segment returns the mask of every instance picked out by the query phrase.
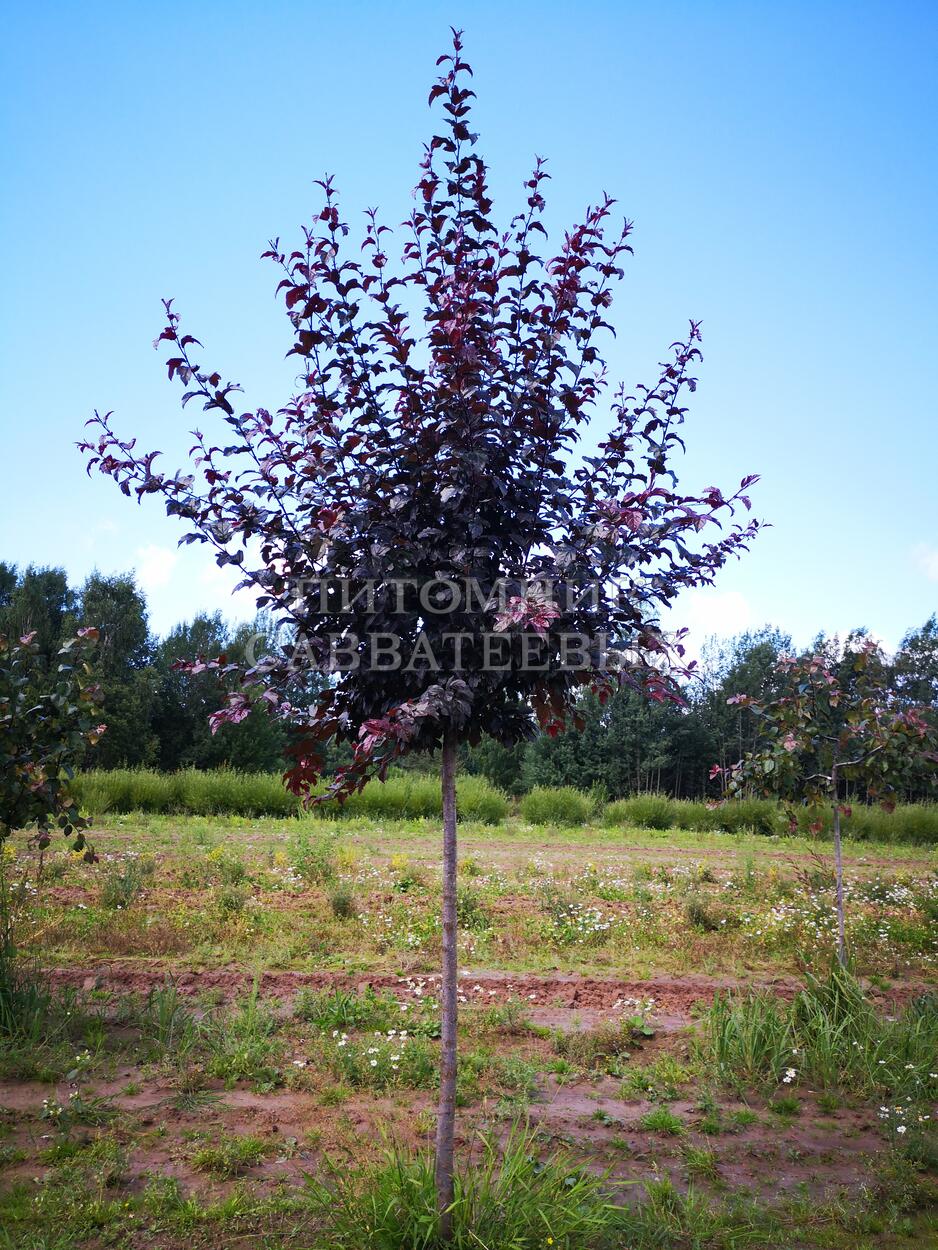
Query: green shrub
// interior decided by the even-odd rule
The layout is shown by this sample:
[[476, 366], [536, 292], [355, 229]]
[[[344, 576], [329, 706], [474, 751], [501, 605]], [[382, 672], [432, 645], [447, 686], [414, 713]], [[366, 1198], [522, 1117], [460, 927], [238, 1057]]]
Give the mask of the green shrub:
[[571, 787], [536, 787], [522, 798], [520, 808], [523, 819], [533, 825], [556, 825], [577, 826], [585, 824], [591, 816], [591, 803], [588, 795]]
[[197, 815], [212, 815], [229, 814], [249, 817], [274, 816], [293, 816], [299, 812], [299, 800], [285, 788], [280, 775], [263, 773], [244, 773], [227, 769], [204, 771], [189, 769], [176, 775], [177, 792], [175, 799], [178, 810]]
[[[874, 811], [887, 819], [882, 824], [886, 830], [893, 829], [883, 840], [893, 839], [914, 844], [925, 844], [938, 842], [938, 803], [904, 804], [891, 813], [887, 813], [881, 808], [866, 807], [860, 810], [866, 813]], [[862, 836], [850, 832], [848, 823], [848, 837]], [[857, 814], [857, 808], [853, 808], [853, 815]]]
[[604, 823], [610, 826], [625, 825], [660, 830], [672, 827], [674, 820], [674, 803], [666, 796], [655, 792], [635, 795], [608, 805], [604, 814]]
[[721, 828], [719, 809], [709, 806], [705, 802], [690, 800], [674, 800], [672, 804], [674, 828], [699, 832], [711, 832]]
[[457, 780], [457, 811], [461, 819], [469, 820], [488, 825], [497, 825], [503, 822], [509, 811], [509, 802], [506, 796], [483, 778], [468, 776]]
[[[938, 803], [899, 804], [891, 813], [880, 806], [856, 803], [851, 806], [851, 814], [843, 819], [842, 828], [844, 837], [852, 840], [908, 843], [918, 845], [938, 842]], [[828, 809], [815, 810], [803, 808], [797, 811], [798, 832], [805, 836], [815, 836], [810, 827], [818, 822], [822, 827], [821, 836], [829, 836], [832, 828], [832, 814]]]
[[371, 986], [360, 994], [353, 991], [334, 990], [330, 991], [316, 991], [304, 989], [297, 994], [294, 1004], [294, 1015], [326, 1031], [354, 1028], [385, 1031], [394, 1025], [400, 1024], [402, 1018], [399, 1004], [391, 993], [378, 994]]
[[459, 928], [464, 931], [481, 931], [489, 928], [491, 924], [491, 919], [483, 903], [478, 896], [470, 887], [459, 884], [457, 891], [457, 913]]
[[76, 780], [76, 793], [80, 806], [92, 816], [139, 811], [158, 814], [237, 815], [251, 817], [296, 815], [299, 809], [298, 799], [286, 790], [279, 775], [263, 773], [244, 773], [227, 769], [208, 771], [189, 769], [170, 774], [144, 769], [118, 769], [108, 771], [94, 770], [81, 774]]
[[119, 769], [107, 772], [97, 771], [78, 775], [75, 784], [79, 805], [92, 816], [108, 812], [124, 813], [134, 810], [152, 813], [171, 811], [173, 797], [172, 776], [142, 769]]
[[684, 906], [685, 916], [689, 925], [703, 932], [713, 932], [719, 930], [721, 926], [720, 918], [709, 908], [705, 900], [699, 894], [691, 894], [687, 899]]
[[614, 1061], [621, 1056], [628, 1057], [636, 1043], [636, 1034], [630, 1021], [624, 1020], [603, 1022], [593, 1029], [585, 1030], [574, 1029], [568, 1032], [557, 1032], [554, 1043], [557, 1054], [579, 1067], [591, 1069], [606, 1069], [615, 1065]]
[[101, 816], [112, 810], [121, 811], [126, 809], [115, 804], [118, 788], [115, 772], [96, 770], [77, 775], [73, 782], [73, 790], [78, 804], [81, 810], [93, 816]]
[[765, 799], [736, 799], [727, 801], [712, 810], [716, 822], [715, 827], [733, 833], [751, 832], [762, 835], [772, 835], [784, 831], [784, 820], [776, 803]]
[[[699, 832], [753, 833], [768, 836], [788, 833], [788, 818], [779, 804], [769, 799], [739, 799], [709, 805], [702, 801], [670, 799], [661, 794], [639, 794], [607, 804], [603, 814], [603, 823], [608, 826], [632, 826], [656, 829], [672, 827]], [[878, 806], [854, 805], [850, 816], [843, 820], [843, 833], [847, 839], [916, 844], [938, 843], [938, 804], [899, 804], [892, 813]], [[821, 824], [820, 836], [830, 836], [832, 819], [830, 811], [803, 808], [796, 811], [798, 834], [809, 837], [819, 836], [811, 829], [812, 824]]]
[[385, 782], [374, 780], [368, 782], [362, 790], [352, 794], [342, 806], [331, 801], [323, 804], [319, 810], [325, 815], [335, 817], [355, 817], [374, 820], [430, 817], [443, 810], [438, 785], [434, 786], [432, 779], [404, 774], [389, 776]]
[[[138, 811], [159, 814], [229, 815], [247, 817], [289, 817], [301, 814], [300, 800], [286, 790], [278, 774], [246, 773], [224, 768], [212, 771], [188, 769], [171, 775], [145, 769], [91, 770], [76, 777], [74, 788], [79, 806], [91, 816]], [[697, 801], [672, 800], [662, 794], [639, 794], [606, 805], [602, 819], [607, 826], [635, 826], [656, 829], [674, 827], [702, 832], [718, 831], [775, 834], [787, 832], [787, 818], [776, 803], [762, 799], [743, 799], [712, 806]], [[330, 801], [314, 809], [320, 817], [349, 816], [376, 820], [441, 819], [440, 781], [435, 775], [398, 771], [385, 782], [371, 781], [342, 806]], [[844, 822], [844, 837], [859, 840], [924, 844], [938, 842], [938, 804], [900, 804], [891, 814], [879, 807], [856, 804]], [[532, 824], [583, 825], [601, 805], [604, 792], [596, 786], [588, 794], [570, 787], [554, 788], [538, 787], [521, 799], [522, 816]], [[508, 816], [509, 800], [482, 776], [463, 776], [456, 785], [459, 819], [495, 825]], [[820, 820], [823, 836], [830, 833], [831, 813], [801, 810], [796, 814], [800, 834], [811, 837], [810, 824]]]
[[[385, 782], [372, 780], [358, 793], [351, 795], [342, 809], [332, 804], [326, 804], [324, 810], [332, 815], [341, 813], [371, 819], [442, 819], [441, 783], [436, 776], [407, 772], [389, 776]], [[471, 820], [487, 824], [499, 824], [508, 813], [509, 805], [506, 797], [481, 777], [467, 776], [457, 780], [457, 812], [460, 820]]]
[[205, 772], [193, 769], [176, 774], [177, 790], [176, 799], [180, 810], [195, 815], [216, 815], [228, 812], [241, 814], [242, 795], [239, 774], [225, 770]]
[[215, 892], [215, 901], [219, 911], [226, 915], [241, 913], [251, 893], [243, 884], [227, 884], [219, 887]]
[[242, 859], [237, 855], [222, 848], [221, 853], [215, 852], [212, 857], [219, 879], [223, 885], [239, 885], [244, 883], [248, 876], [246, 867]]

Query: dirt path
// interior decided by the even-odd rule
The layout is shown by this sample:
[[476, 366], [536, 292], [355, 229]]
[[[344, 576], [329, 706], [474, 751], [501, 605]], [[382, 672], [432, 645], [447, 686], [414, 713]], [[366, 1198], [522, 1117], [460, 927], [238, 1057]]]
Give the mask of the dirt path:
[[[464, 1003], [503, 1003], [512, 998], [521, 999], [535, 1009], [568, 1012], [608, 1012], [641, 1001], [653, 1000], [655, 1013], [689, 1020], [694, 1004], [711, 1002], [717, 993], [758, 989], [790, 998], [802, 985], [796, 978], [781, 976], [765, 979], [718, 978], [700, 975], [652, 977], [644, 980], [628, 980], [567, 973], [532, 974], [470, 969], [460, 975]], [[323, 971], [313, 972], [267, 970], [260, 974], [238, 965], [207, 969], [186, 969], [171, 961], [114, 960], [77, 967], [49, 969], [53, 982], [89, 990], [106, 989], [116, 993], [144, 993], [170, 980], [182, 994], [193, 995], [214, 994], [228, 1001], [250, 991], [256, 982], [261, 996], [287, 1002], [302, 990], [389, 990], [400, 996], [417, 998], [434, 994], [438, 978], [434, 975]], [[885, 992], [872, 989], [871, 994], [883, 1003], [904, 1002], [929, 988], [923, 984], [909, 982]]]

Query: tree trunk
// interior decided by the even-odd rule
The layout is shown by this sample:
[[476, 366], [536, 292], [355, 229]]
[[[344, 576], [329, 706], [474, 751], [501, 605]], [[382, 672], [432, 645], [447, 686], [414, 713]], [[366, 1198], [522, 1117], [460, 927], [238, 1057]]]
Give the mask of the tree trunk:
[[445, 1242], [452, 1239], [452, 1206], [454, 1194], [454, 1144], [457, 1055], [457, 835], [455, 777], [457, 742], [453, 731], [446, 731], [442, 751], [443, 865], [441, 1012], [442, 1016], [440, 1084], [435, 1155], [435, 1177], [441, 1239]]
[[837, 799], [834, 795], [834, 863], [837, 870], [837, 957], [843, 969], [847, 964], [847, 937], [844, 932], [847, 928], [844, 923], [843, 902], [843, 849], [840, 843], [840, 808]]
[[836, 903], [838, 927], [838, 942], [837, 955], [841, 966], [846, 966], [845, 921], [843, 879], [843, 868], [839, 797], [837, 790], [837, 774], [836, 765], [832, 771], [832, 780], [834, 795], [833, 818], [833, 832], [835, 852], [836, 890]]

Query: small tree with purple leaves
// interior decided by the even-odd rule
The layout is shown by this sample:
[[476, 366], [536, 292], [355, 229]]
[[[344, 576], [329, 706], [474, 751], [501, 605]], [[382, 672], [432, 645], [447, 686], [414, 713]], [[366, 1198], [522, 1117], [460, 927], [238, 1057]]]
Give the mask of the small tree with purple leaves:
[[[199, 661], [238, 681], [216, 723], [239, 721], [258, 703], [286, 722], [292, 732], [287, 785], [302, 796], [344, 798], [408, 753], [440, 751], [443, 800], [442, 1033], [436, 1172], [442, 1239], [452, 1232], [457, 1003], [455, 775], [458, 745], [488, 735], [506, 745], [577, 722], [575, 697], [586, 686], [604, 699], [624, 682], [656, 699], [677, 697], [673, 671], [683, 669], [681, 641], [665, 634], [661, 614], [684, 588], [708, 584], [729, 557], [744, 550], [759, 523], [733, 519], [755, 477], [727, 495], [713, 486], [689, 495], [679, 491], [674, 465], [700, 350], [697, 324], [670, 352], [652, 385], [609, 392], [598, 344], [630, 244], [631, 223], [612, 226], [614, 201], [604, 196], [545, 258], [545, 165], [539, 159], [525, 185], [525, 206], [504, 231], [494, 225], [486, 171], [470, 121], [469, 69], [457, 33], [429, 99], [442, 107], [443, 123], [426, 148], [412, 209], [392, 264], [392, 233], [373, 210], [366, 213], [361, 244], [352, 250], [332, 179], [321, 181], [322, 203], [293, 250], [274, 239], [264, 254], [277, 268], [300, 373], [295, 394], [278, 411], [236, 409], [238, 387], [201, 362], [201, 344], [183, 329], [170, 301], [158, 343], [168, 347], [168, 375], [227, 428], [224, 440], [197, 430], [189, 470], [168, 473], [114, 430], [110, 414], [94, 417], [95, 431], [83, 445], [89, 467], [114, 479], [126, 495], [157, 495], [187, 529], [181, 541], [206, 543], [220, 565], [238, 565], [261, 607], [283, 625], [282, 643], [246, 667], [224, 656]], [[612, 426], [593, 452], [574, 458], [588, 421], [605, 400]], [[314, 796], [329, 745], [350, 745], [352, 759]], [[304, 678], [312, 669], [329, 676], [326, 686]]]
[[905, 781], [923, 764], [938, 764], [935, 735], [921, 709], [899, 704], [888, 688], [886, 667], [880, 650], [871, 640], [859, 639], [845, 649], [842, 659], [821, 652], [796, 659], [783, 656], [778, 665], [780, 695], [770, 701], [743, 694], [732, 697], [728, 703], [749, 709], [762, 723], [762, 744], [726, 771], [715, 765], [711, 776], [724, 775], [726, 793], [730, 798], [748, 790], [779, 798], [787, 805], [792, 832], [798, 829], [797, 808], [805, 807], [815, 814], [809, 829], [821, 833], [825, 809], [831, 810], [834, 847], [839, 962], [845, 965], [847, 953], [845, 921], [841, 818], [850, 814], [848, 793], [891, 809]]

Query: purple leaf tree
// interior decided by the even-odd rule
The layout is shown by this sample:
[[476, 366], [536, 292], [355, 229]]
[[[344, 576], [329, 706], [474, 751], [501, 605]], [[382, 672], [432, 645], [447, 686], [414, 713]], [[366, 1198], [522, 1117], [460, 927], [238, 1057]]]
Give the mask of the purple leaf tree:
[[[425, 149], [412, 212], [395, 237], [373, 210], [366, 213], [360, 245], [352, 245], [331, 178], [320, 181], [321, 205], [294, 248], [273, 240], [263, 255], [276, 266], [299, 372], [296, 393], [278, 410], [240, 408], [236, 386], [202, 361], [202, 344], [184, 330], [170, 301], [157, 345], [166, 345], [168, 376], [218, 421], [224, 436], [196, 431], [189, 468], [166, 473], [100, 414], [83, 446], [91, 470], [110, 476], [128, 496], [157, 495], [186, 528], [182, 541], [206, 543], [220, 565], [237, 564], [263, 607], [282, 624], [281, 645], [249, 665], [205, 659], [238, 683], [216, 721], [237, 721], [258, 701], [292, 729], [287, 786], [307, 797], [322, 774], [326, 746], [350, 743], [353, 759], [332, 778], [326, 794], [346, 797], [408, 752], [440, 750], [443, 797], [442, 1055], [436, 1162], [441, 1236], [451, 1236], [456, 1058], [456, 762], [458, 744], [489, 735], [506, 745], [577, 721], [575, 699], [585, 685], [604, 697], [625, 682], [656, 699], [677, 697], [673, 671], [683, 668], [680, 640], [665, 634], [661, 615], [683, 589], [710, 583], [728, 558], [746, 548], [759, 522], [733, 518], [750, 507], [751, 476], [727, 494], [713, 486], [688, 495], [679, 490], [674, 466], [700, 351], [698, 325], [672, 346], [654, 381], [632, 393], [608, 385], [599, 345], [630, 244], [631, 223], [614, 221], [614, 201], [606, 195], [551, 249], [543, 221], [546, 168], [539, 159], [524, 186], [524, 205], [504, 230], [493, 221], [486, 171], [470, 121], [471, 73], [456, 32], [430, 96], [443, 121]], [[597, 444], [583, 439], [590, 417], [611, 412], [611, 431]]]
[[735, 695], [727, 702], [748, 709], [759, 718], [763, 730], [759, 747], [726, 771], [715, 765], [712, 777], [725, 773], [726, 793], [731, 797], [747, 789], [779, 797], [787, 804], [792, 831], [797, 830], [796, 807], [803, 806], [813, 811], [812, 832], [821, 833], [825, 809], [831, 810], [835, 858], [836, 907], [838, 932], [837, 955], [842, 966], [846, 961], [846, 943], [841, 818], [851, 812], [846, 800], [848, 786], [863, 799], [893, 808], [897, 791], [919, 766], [938, 763], [935, 734], [926, 717], [926, 710], [901, 704], [890, 687], [884, 658], [874, 642], [864, 638], [846, 649], [839, 664], [833, 656], [820, 652], [796, 659], [783, 656], [778, 665], [778, 697], [764, 701], [748, 695]]

